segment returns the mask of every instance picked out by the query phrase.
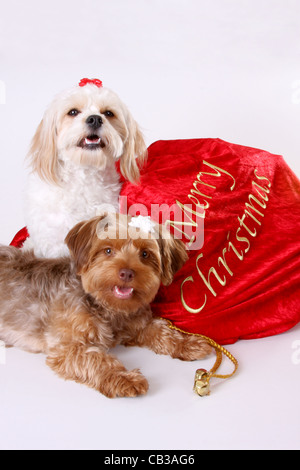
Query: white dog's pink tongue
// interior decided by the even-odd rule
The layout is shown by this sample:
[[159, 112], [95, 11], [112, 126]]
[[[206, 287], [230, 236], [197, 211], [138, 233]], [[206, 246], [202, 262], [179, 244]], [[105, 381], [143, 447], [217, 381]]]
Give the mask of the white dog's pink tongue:
[[115, 286], [114, 290], [114, 294], [117, 298], [124, 299], [128, 299], [132, 296], [133, 290], [133, 288], [125, 287], [121, 287]]

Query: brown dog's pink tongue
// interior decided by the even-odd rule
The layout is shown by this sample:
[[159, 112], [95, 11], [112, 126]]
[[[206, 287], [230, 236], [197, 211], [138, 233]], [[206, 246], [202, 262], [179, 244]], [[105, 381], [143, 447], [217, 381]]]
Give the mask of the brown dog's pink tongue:
[[121, 287], [115, 286], [114, 291], [114, 295], [119, 298], [122, 299], [126, 299], [130, 298], [133, 292], [133, 288], [129, 287]]

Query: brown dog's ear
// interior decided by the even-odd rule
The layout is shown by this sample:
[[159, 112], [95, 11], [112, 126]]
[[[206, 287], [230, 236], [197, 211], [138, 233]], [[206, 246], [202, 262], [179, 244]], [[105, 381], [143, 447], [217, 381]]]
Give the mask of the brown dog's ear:
[[166, 286], [170, 285], [172, 283], [174, 276], [183, 266], [188, 259], [188, 255], [184, 243], [180, 240], [173, 238], [169, 233], [169, 237], [160, 237], [158, 241], [160, 249], [162, 262], [162, 284]]
[[88, 221], [84, 221], [77, 224], [68, 234], [65, 241], [75, 262], [77, 270], [77, 274], [82, 274], [86, 269], [88, 265], [89, 261], [89, 257], [92, 246], [94, 240], [97, 236], [96, 232], [98, 224], [102, 217], [98, 217]]

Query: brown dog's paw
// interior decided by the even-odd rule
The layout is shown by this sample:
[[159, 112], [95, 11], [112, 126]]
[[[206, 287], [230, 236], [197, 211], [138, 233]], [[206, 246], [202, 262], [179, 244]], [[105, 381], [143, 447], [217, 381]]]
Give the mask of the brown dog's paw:
[[188, 361], [192, 361], [202, 359], [211, 353], [212, 348], [205, 340], [198, 337], [199, 336], [188, 335], [184, 335], [184, 336], [177, 346], [173, 357], [181, 360]]
[[135, 396], [146, 394], [149, 388], [148, 380], [143, 376], [138, 369], [136, 369], [129, 372], [122, 374], [119, 381], [116, 392], [118, 397], [137, 397]]
[[106, 387], [106, 390], [102, 390], [100, 391], [110, 398], [121, 397], [135, 397], [141, 395], [146, 394], [149, 388], [148, 382], [138, 369], [134, 369], [136, 370], [120, 372], [117, 377], [114, 378], [114, 383], [109, 386], [111, 387]]

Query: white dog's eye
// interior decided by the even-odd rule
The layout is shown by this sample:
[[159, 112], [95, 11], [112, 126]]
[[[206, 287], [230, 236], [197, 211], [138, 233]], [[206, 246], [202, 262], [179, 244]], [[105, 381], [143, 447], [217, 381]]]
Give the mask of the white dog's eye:
[[81, 112], [76, 109], [71, 109], [68, 113], [68, 115], [74, 117], [76, 116]]
[[107, 117], [114, 117], [114, 113], [108, 110], [104, 112], [104, 115]]

